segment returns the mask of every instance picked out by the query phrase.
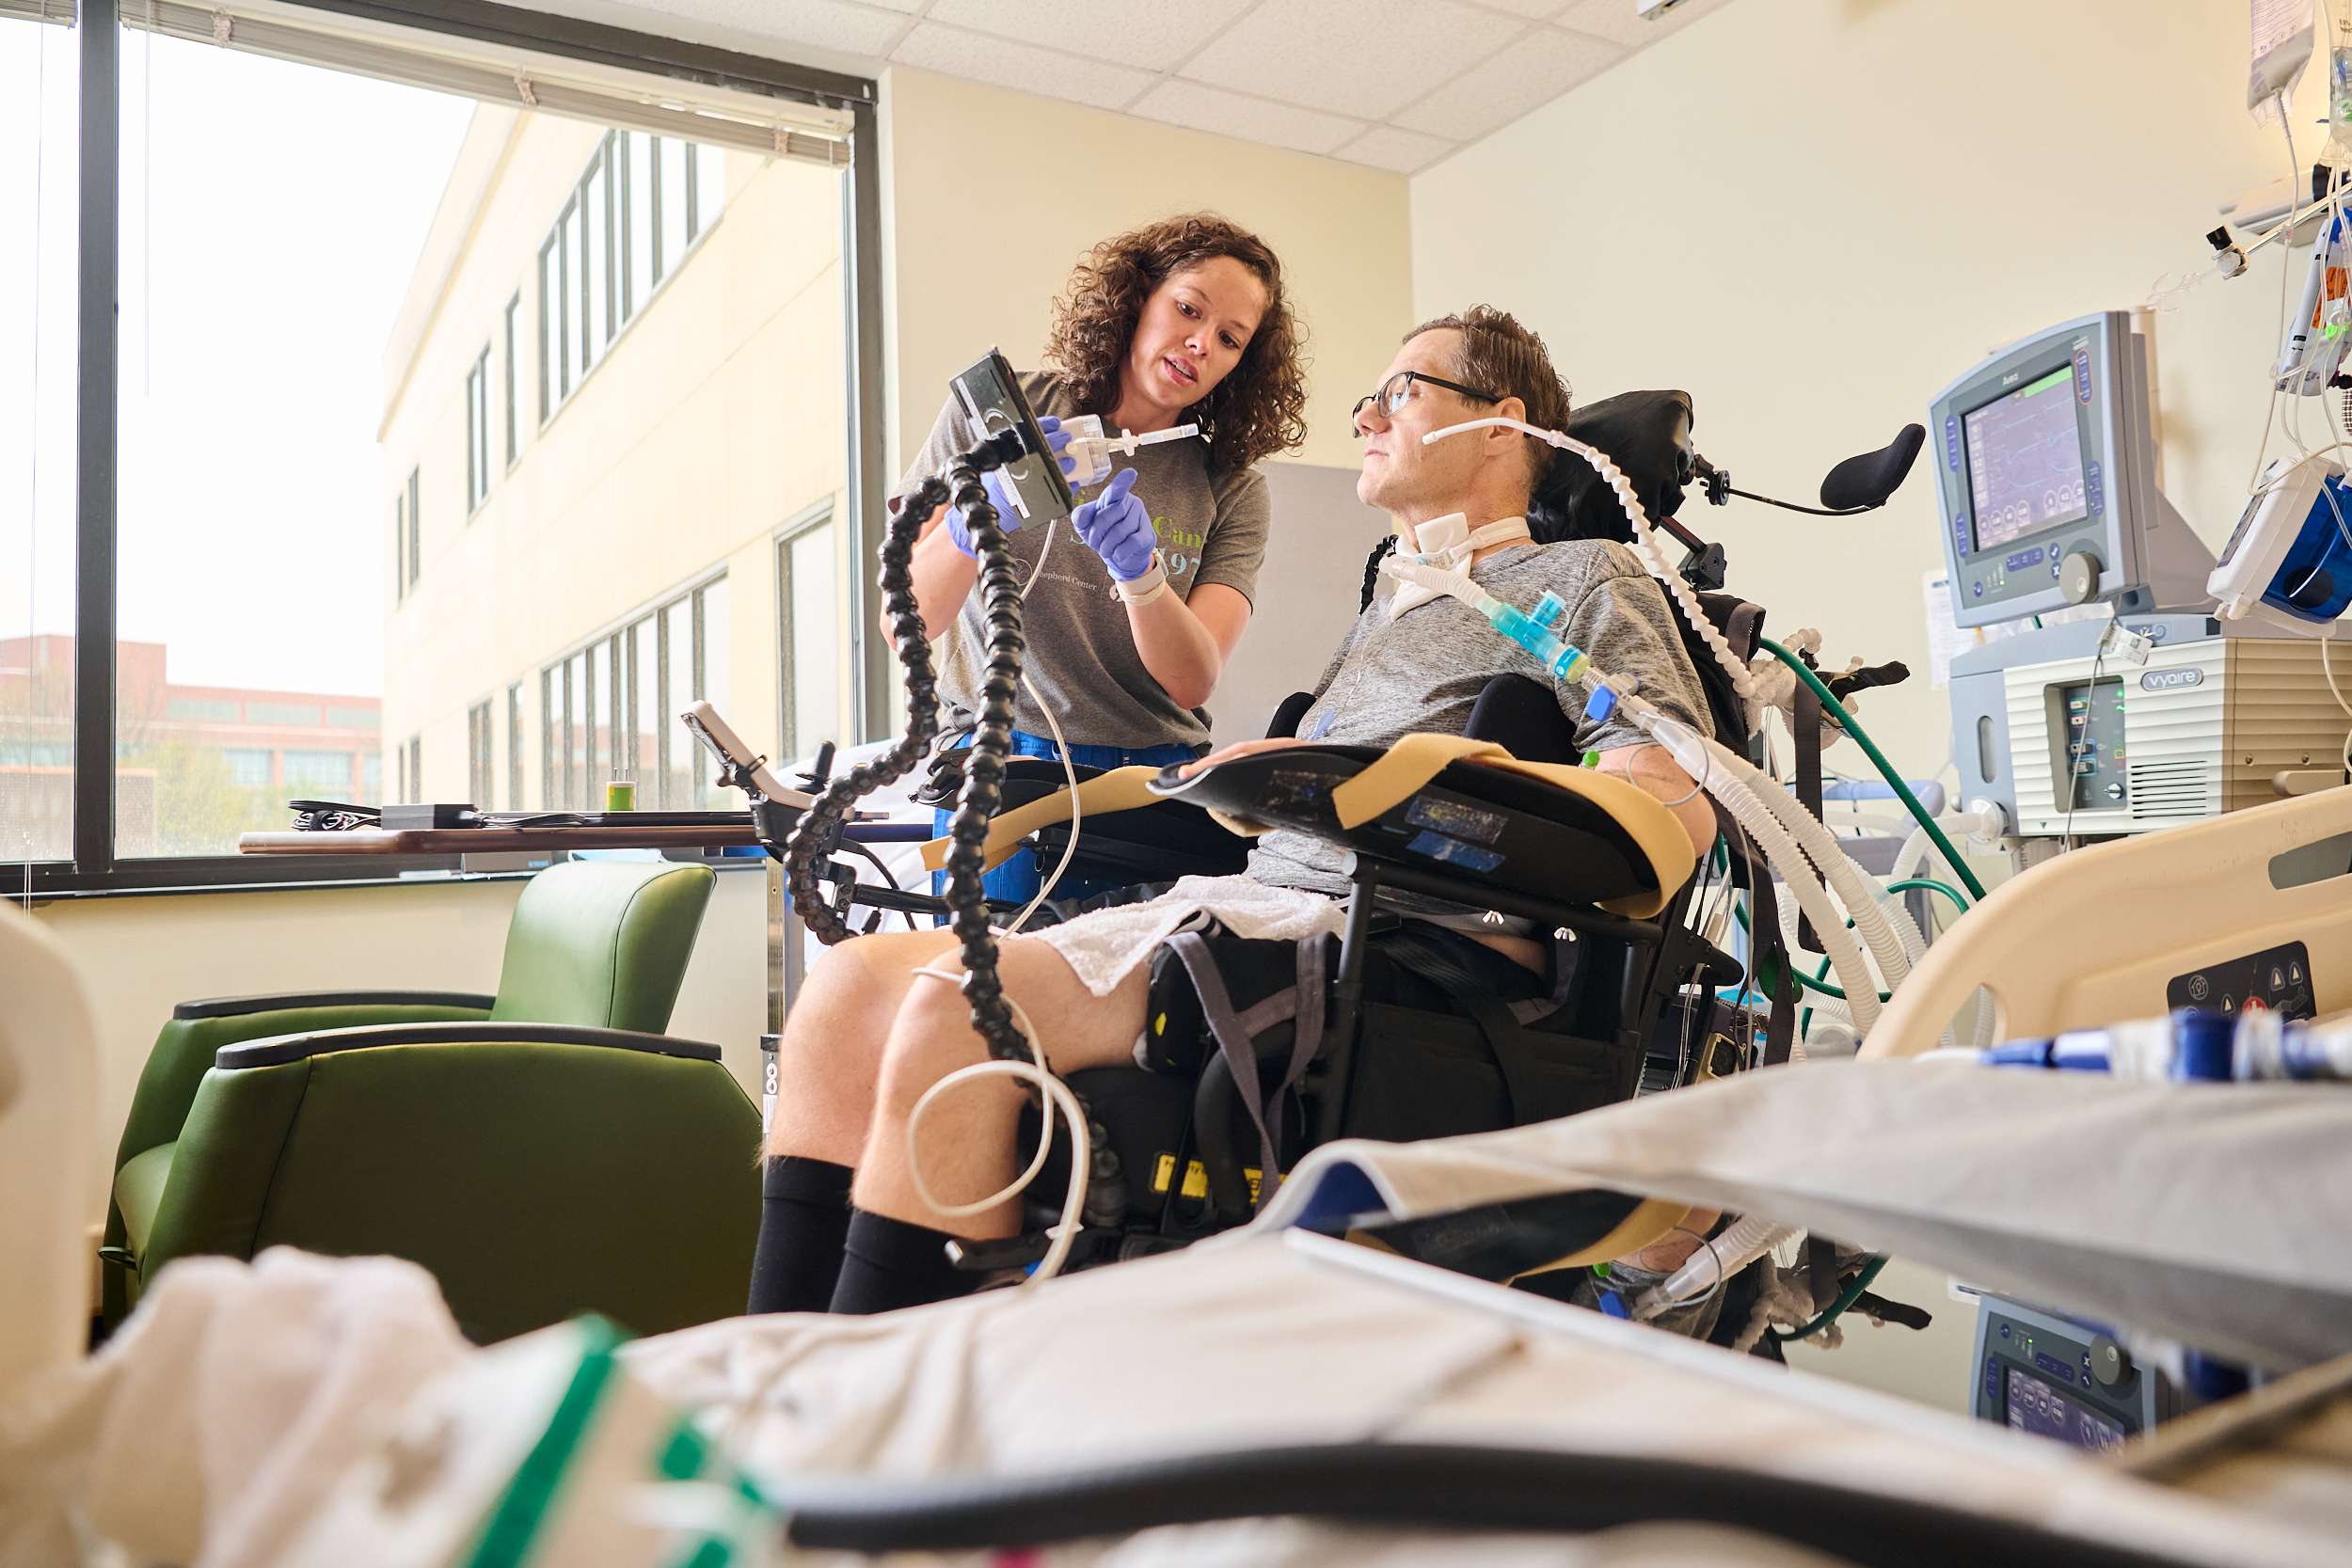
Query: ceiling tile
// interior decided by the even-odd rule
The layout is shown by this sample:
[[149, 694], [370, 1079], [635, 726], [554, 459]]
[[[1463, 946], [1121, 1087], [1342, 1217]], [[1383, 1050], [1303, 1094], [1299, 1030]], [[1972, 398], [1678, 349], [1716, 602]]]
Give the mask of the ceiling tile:
[[919, 23], [890, 56], [894, 62], [991, 83], [1041, 95], [1111, 109], [1121, 108], [1153, 82], [1152, 74], [926, 21]]
[[1359, 121], [1230, 93], [1178, 79], [1162, 83], [1131, 106], [1130, 112], [1162, 121], [1315, 153], [1328, 154], [1366, 129]]
[[1526, 28], [1519, 20], [1447, 0], [1281, 0], [1255, 8], [1182, 69], [1184, 77], [1336, 113], [1380, 119], [1496, 50]]
[[1654, 20], [1644, 20], [1635, 15], [1634, 0], [1577, 0], [1550, 19], [1557, 24], [1635, 50], [1680, 29], [1702, 16], [1720, 8], [1724, 0], [1687, 0]]
[[918, 14], [923, 10], [925, 0], [858, 0], [862, 4], [882, 8], [905, 15]]
[[1341, 147], [1334, 155], [1342, 159], [1403, 173], [1414, 173], [1455, 149], [1456, 143], [1385, 125], [1375, 127], [1359, 138]]
[[1252, 0], [1191, 0], [1180, 6], [1159, 0], [936, 0], [928, 18], [1152, 71], [1172, 70], [1252, 4]]
[[[1570, 0], [1475, 0], [1476, 3], [1488, 8], [1503, 10], [1534, 20], [1547, 20], [1562, 9]], [[1629, 7], [1633, 0], [1625, 0]]]
[[1547, 28], [1509, 46], [1502, 53], [1466, 72], [1393, 118], [1397, 124], [1415, 131], [1466, 141], [1483, 137], [1626, 57], [1626, 52], [1605, 41]]

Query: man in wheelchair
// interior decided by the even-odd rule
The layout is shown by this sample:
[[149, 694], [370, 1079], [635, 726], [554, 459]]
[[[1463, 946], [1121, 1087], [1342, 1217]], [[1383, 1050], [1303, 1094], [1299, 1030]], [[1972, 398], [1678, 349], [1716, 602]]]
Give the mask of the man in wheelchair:
[[[1263, 1152], [1207, 1168], [1265, 1167], [1295, 1145], [1282, 1122], [1293, 1096], [1232, 1095], [1232, 1049], [1220, 1056], [1214, 1025], [1269, 1017], [1248, 980], [1203, 977], [1196, 958], [1212, 942], [1235, 976], [1256, 964], [1286, 996], [1294, 962], [1299, 978], [1284, 1035], [1311, 1058], [1326, 1022], [1317, 955], [1355, 914], [1349, 947], [1367, 956], [1343, 978], [1341, 1007], [1364, 1007], [1367, 1029], [1381, 1006], [1469, 1015], [1491, 1042], [1548, 1016], [1567, 1035], [1600, 1034], [1620, 1056], [1633, 1029], [1623, 1016], [1580, 1025], [1580, 989], [1625, 1001], [1657, 938], [1589, 905], [1648, 886], [1647, 915], [1660, 911], [1716, 835], [1714, 815], [1690, 777], [1620, 718], [1587, 719], [1582, 689], [1562, 685], [1467, 606], [1407, 587], [1366, 606], [1288, 736], [1232, 746], [1182, 770], [1202, 795], [1282, 748], [1369, 748], [1410, 760], [1425, 736], [1463, 736], [1495, 675], [1532, 676], [1538, 719], [1596, 757], [1599, 792], [1645, 790], [1648, 844], [1598, 835], [1554, 839], [1558, 893], [1490, 892], [1495, 909], [1434, 896], [1393, 869], [1376, 891], [1383, 929], [1374, 930], [1365, 863], [1333, 837], [1288, 826], [1263, 834], [1242, 877], [1187, 878], [1163, 897], [1098, 911], [1000, 943], [1003, 990], [1056, 1075], [1114, 1080], [1104, 1069], [1150, 1066], [1227, 1085], [1196, 1130], [1203, 1144], [1254, 1141]], [[861, 936], [826, 950], [785, 1023], [750, 1309], [876, 1312], [958, 1295], [980, 1281], [993, 1243], [1021, 1232], [1019, 1128], [1031, 1093], [1004, 1076], [959, 1083], [925, 1103], [943, 1078], [988, 1059], [961, 990], [955, 936], [946, 929]], [[1424, 434], [1497, 414], [1557, 430], [1567, 420], [1569, 395], [1540, 340], [1507, 314], [1480, 307], [1416, 327], [1354, 418], [1364, 447], [1359, 498], [1390, 513], [1405, 551], [1468, 573], [1493, 596], [1525, 608], [1549, 591], [1567, 607], [1558, 632], [1676, 719], [1709, 734], [1709, 708], [1661, 591], [1625, 546], [1602, 539], [1533, 544], [1523, 517], [1552, 450], [1507, 427], [1489, 427], [1424, 446]], [[1180, 1127], [1173, 1156], [1148, 1169], [1098, 1146], [1093, 1174], [1116, 1176], [1104, 1214], [1113, 1229], [1126, 1198], [1200, 1199], [1208, 1228], [1247, 1216], [1249, 1197], [1185, 1193], [1189, 1149]], [[1501, 1126], [1553, 1117], [1629, 1091], [1591, 1094], [1590, 1071], [1524, 1058], [1506, 1067]], [[1453, 892], [1479, 889], [1478, 832], [1435, 819], [1419, 827], [1460, 847]], [[1475, 1128], [1348, 1119], [1326, 1104], [1320, 1132], [1397, 1137]], [[1259, 1089], [1295, 1086], [1308, 1063], [1277, 1050], [1259, 1071]], [[1597, 892], [1582, 886], [1580, 845], [1613, 866]], [[1329, 1032], [1344, 1052], [1355, 1018]], [[1176, 1103], [1190, 1104], [1191, 1083], [1177, 1077]], [[1188, 1007], [1202, 1027], [1169, 1026]], [[1559, 924], [1591, 940], [1555, 942]], [[1578, 1079], [1564, 1100], [1545, 1085]]]

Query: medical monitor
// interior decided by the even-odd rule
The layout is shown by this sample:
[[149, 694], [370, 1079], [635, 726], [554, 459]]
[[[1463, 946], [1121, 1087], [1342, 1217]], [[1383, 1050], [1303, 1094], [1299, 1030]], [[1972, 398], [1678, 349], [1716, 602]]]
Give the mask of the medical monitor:
[[2167, 508], [2155, 489], [2144, 347], [2121, 311], [2066, 322], [2006, 348], [1954, 381], [1931, 404], [1930, 437], [1939, 443], [1938, 483], [1956, 624], [1968, 627], [2018, 619], [2074, 603], [2114, 598], [2121, 608], [2139, 608], [2157, 562], [2149, 536], [2166, 528]]

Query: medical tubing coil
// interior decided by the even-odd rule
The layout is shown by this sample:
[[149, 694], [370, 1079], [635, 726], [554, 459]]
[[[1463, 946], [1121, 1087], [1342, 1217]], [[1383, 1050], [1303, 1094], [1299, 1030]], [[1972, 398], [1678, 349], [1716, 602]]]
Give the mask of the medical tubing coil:
[[1706, 643], [1748, 707], [1747, 719], [1752, 728], [1758, 721], [1755, 676], [1706, 613], [1687, 581], [1668, 567], [1658, 552], [1649, 519], [1628, 477], [1604, 452], [1572, 437], [1555, 432], [1546, 434], [1549, 442], [1584, 459], [1615, 492], [1630, 524], [1634, 550], [1653, 576], [1658, 578], [1681, 608], [1691, 625]]
[[1678, 765], [1724, 806], [1779, 872], [1824, 942], [1841, 982], [1855, 1001], [1857, 1027], [1865, 1036], [1878, 1015], [1876, 980], [1811, 863], [1789, 833], [1747, 784], [1722, 763], [1730, 754], [1640, 698], [1628, 695], [1619, 701], [1635, 723], [1664, 748]]
[[925, 520], [949, 498], [947, 481], [933, 477], [907, 496], [889, 522], [881, 548], [880, 581], [904, 675], [908, 717], [905, 731], [892, 750], [840, 775], [801, 816], [786, 839], [785, 874], [794, 910], [822, 944], [835, 944], [854, 933], [827, 899], [818, 868], [829, 860], [849, 815], [858, 799], [908, 774], [928, 752], [939, 729], [936, 673], [913, 584], [912, 555]]

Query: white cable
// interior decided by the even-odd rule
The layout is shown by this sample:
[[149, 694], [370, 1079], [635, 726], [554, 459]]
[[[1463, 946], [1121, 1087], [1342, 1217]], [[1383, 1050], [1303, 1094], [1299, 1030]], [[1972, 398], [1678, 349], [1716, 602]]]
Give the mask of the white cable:
[[[1001, 929], [1004, 935], [1018, 934], [1057, 886], [1073, 861], [1079, 840], [1083, 815], [1074, 770], [1066, 741], [1053, 711], [1037, 691], [1025, 668], [1021, 684], [1044, 717], [1064, 769], [1071, 803], [1070, 833], [1065, 847], [1051, 876], [1041, 882], [1039, 892], [1011, 922]], [[1042, 571], [1054, 541], [1053, 524], [1049, 522], [1042, 539], [1039, 558], [1021, 593], [1025, 603]]]
[[[919, 1152], [919, 1132], [923, 1118], [940, 1096], [948, 1088], [989, 1076], [1014, 1076], [1033, 1085], [1068, 1121], [1073, 1144], [1072, 1171], [1060, 1222], [1049, 1231], [1050, 1247], [1026, 1282], [1036, 1285], [1055, 1276], [1064, 1264], [1079, 1228], [1090, 1174], [1091, 1138], [1084, 1108], [1065, 1084], [1051, 1071], [1025, 1011], [1008, 995], [1006, 999], [1032, 1052], [1032, 1062], [998, 1058], [968, 1066], [942, 1077], [919, 1098], [910, 1113], [905, 1135], [908, 1176], [923, 1204], [945, 1219], [961, 1218], [992, 1210], [1023, 1195], [1041, 1171], [1052, 1150], [1054, 1119], [1050, 1113], [1043, 1117], [1038, 1149], [1025, 1170], [1003, 1190], [969, 1204], [950, 1205], [940, 1202], [923, 1177]], [[956, 972], [925, 966], [913, 974], [961, 985], [963, 975]]]

